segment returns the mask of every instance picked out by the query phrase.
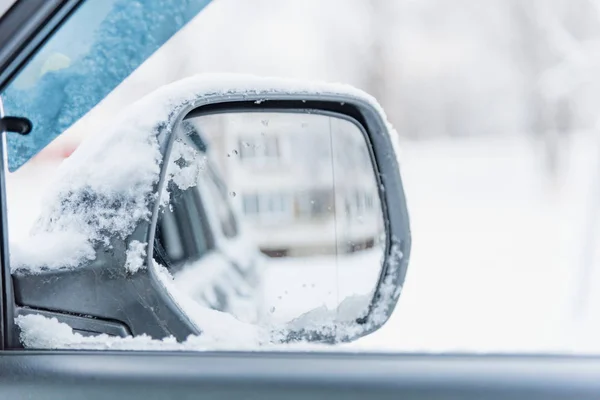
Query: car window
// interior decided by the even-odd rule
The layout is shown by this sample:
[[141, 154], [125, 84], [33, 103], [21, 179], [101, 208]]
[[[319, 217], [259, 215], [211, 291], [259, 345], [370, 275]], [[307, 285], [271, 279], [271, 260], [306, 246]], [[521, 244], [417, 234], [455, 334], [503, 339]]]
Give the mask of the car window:
[[[49, 135], [65, 134], [8, 179], [8, 195], [10, 240], [27, 236], [59, 166], [68, 165], [68, 153], [85, 138], [103, 134], [100, 128], [127, 106], [170, 81], [214, 71], [346, 82], [370, 92], [382, 104], [399, 140], [399, 161], [405, 185], [414, 243], [410, 266], [398, 306], [383, 328], [345, 347], [360, 351], [431, 352], [598, 352], [599, 268], [599, 164], [597, 123], [600, 2], [593, 0], [559, 0], [537, 1], [473, 0], [373, 1], [219, 0], [202, 10], [140, 66], [136, 56], [132, 75], [75, 124], [71, 126], [84, 112], [69, 114]], [[230, 293], [252, 293], [250, 266], [265, 261], [271, 283], [281, 281], [296, 283], [294, 289], [272, 290], [261, 313], [285, 320], [284, 301], [296, 295], [298, 310], [310, 302], [327, 302], [342, 290], [320, 291], [319, 280], [300, 281], [303, 271], [320, 269], [323, 280], [348, 285], [361, 283], [360, 266], [380, 261], [381, 231], [386, 222], [376, 218], [382, 208], [377, 190], [360, 182], [360, 174], [372, 156], [367, 148], [337, 143], [336, 151], [320, 141], [321, 135], [296, 134], [290, 129], [269, 136], [277, 118], [264, 119], [254, 126], [252, 121], [231, 117], [235, 124], [206, 131], [208, 147], [215, 156], [219, 180], [207, 180], [208, 192], [218, 206], [217, 228], [226, 238], [241, 236], [243, 223], [254, 245], [236, 249], [236, 263], [224, 256], [210, 261], [220, 273], [218, 290], [203, 292], [209, 299], [247, 299]], [[103, 86], [102, 98], [115, 86], [80, 73], [63, 94], [72, 103]], [[171, 243], [169, 251], [174, 262], [186, 254], [182, 242], [192, 234], [173, 230], [168, 216], [162, 222], [166, 230], [159, 240]], [[3, 95], [8, 113], [30, 115], [22, 90], [15, 87]], [[321, 187], [314, 182], [331, 178], [332, 158], [353, 184], [332, 194], [332, 185]], [[50, 59], [46, 74], [25, 92], [34, 93], [58, 74], [64, 58]], [[114, 39], [121, 47], [106, 47], [107, 54], [126, 55], [132, 42], [120, 40], [120, 29]], [[20, 146], [12, 136], [8, 141], [30, 157], [30, 141], [41, 146], [34, 135]], [[206, 256], [213, 240], [206, 236], [207, 243], [191, 243]], [[332, 240], [335, 226], [347, 236], [343, 240]], [[52, 105], [55, 98], [35, 95], [37, 101]], [[199, 207], [189, 206], [198, 213], [192, 218], [206, 222]], [[235, 313], [250, 315], [239, 300]], [[359, 255], [351, 265], [339, 263], [353, 255]], [[239, 210], [239, 227], [231, 210]], [[298, 165], [306, 174], [293, 172]], [[9, 152], [11, 160], [23, 160]]]
[[208, 4], [210, 0], [172, 1], [135, 0], [88, 0], [74, 12], [68, 21], [42, 48], [2, 95], [5, 111], [8, 115], [24, 116], [32, 121], [33, 131], [25, 138], [8, 135], [9, 169], [14, 170], [23, 164], [95, 106], [153, 53]]

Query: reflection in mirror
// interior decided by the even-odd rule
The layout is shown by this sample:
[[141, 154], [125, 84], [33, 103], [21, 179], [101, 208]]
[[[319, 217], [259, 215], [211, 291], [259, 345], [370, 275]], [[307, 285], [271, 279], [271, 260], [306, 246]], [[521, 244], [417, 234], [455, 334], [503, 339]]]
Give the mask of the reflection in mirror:
[[[173, 146], [170, 161], [181, 168], [183, 178], [173, 179], [168, 186], [169, 203], [160, 214], [154, 244], [154, 258], [171, 271], [176, 287], [202, 305], [229, 313], [241, 320], [268, 327], [281, 327], [316, 309], [336, 310], [343, 300], [358, 295], [370, 300], [379, 280], [385, 245], [385, 229], [376, 176], [364, 133], [359, 125], [346, 117], [335, 114], [281, 112], [237, 112], [190, 116], [183, 122], [181, 131]], [[199, 168], [189, 168], [187, 157], [190, 148], [203, 158]], [[362, 318], [365, 308], [352, 318]]]

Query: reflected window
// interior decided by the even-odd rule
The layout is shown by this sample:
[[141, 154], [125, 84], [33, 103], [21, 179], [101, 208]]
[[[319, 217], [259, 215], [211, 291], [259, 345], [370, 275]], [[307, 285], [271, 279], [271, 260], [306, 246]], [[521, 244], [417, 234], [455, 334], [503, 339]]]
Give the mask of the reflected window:
[[258, 196], [255, 194], [246, 194], [248, 195], [244, 195], [242, 199], [243, 205], [244, 214], [247, 215], [254, 215], [258, 214], [259, 209], [258, 200]]
[[270, 192], [272, 193], [247, 194], [243, 196], [243, 202], [244, 214], [248, 216], [253, 216], [258, 219], [263, 220], [277, 220], [288, 219], [291, 215], [291, 204], [290, 197], [284, 193]]
[[327, 189], [325, 190], [314, 190], [298, 194], [296, 201], [296, 209], [298, 217], [303, 218], [315, 218], [327, 216], [333, 214], [335, 210], [333, 193], [331, 189]]
[[250, 136], [239, 139], [238, 144], [240, 151], [240, 159], [243, 161], [253, 160], [254, 161], [278, 161], [281, 156], [279, 138], [276, 136], [268, 136], [263, 135], [259, 136]]

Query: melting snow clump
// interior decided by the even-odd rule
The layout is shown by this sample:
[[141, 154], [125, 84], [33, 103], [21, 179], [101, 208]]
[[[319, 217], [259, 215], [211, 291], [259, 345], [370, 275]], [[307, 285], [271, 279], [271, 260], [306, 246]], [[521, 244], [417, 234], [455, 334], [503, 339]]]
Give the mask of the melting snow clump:
[[69, 265], [74, 265], [84, 260], [93, 260], [95, 257], [95, 252], [87, 237], [79, 232], [72, 230], [64, 230], [66, 231], [46, 232], [40, 232], [29, 237], [27, 241], [23, 243], [20, 242], [12, 243], [10, 249], [11, 271], [18, 272], [25, 270], [34, 273], [43, 271], [45, 269], [57, 269]]
[[[186, 144], [185, 141], [178, 138], [174, 141], [169, 158], [167, 169], [167, 176], [166, 181], [175, 184], [181, 191], [197, 185], [198, 179], [203, 170], [206, 168], [207, 160], [206, 156], [195, 149], [191, 146]], [[161, 205], [165, 206], [169, 203], [170, 197], [170, 189], [167, 184], [163, 189], [161, 197]]]
[[146, 248], [147, 244], [134, 240], [130, 242], [128, 249], [126, 253], [126, 260], [125, 267], [129, 272], [134, 273], [143, 268], [146, 254]]

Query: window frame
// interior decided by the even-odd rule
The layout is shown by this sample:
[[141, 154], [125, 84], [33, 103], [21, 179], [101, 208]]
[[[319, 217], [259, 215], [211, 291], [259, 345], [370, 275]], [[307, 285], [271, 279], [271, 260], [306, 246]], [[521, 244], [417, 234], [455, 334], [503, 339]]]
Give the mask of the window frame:
[[[32, 0], [28, 1], [16, 1], [0, 18], [0, 93], [4, 92], [5, 89], [38, 51], [85, 0]], [[6, 200], [6, 174], [8, 170], [6, 134], [0, 127], [0, 134], [2, 138], [0, 142], [1, 163], [0, 178], [0, 224], [2, 225], [0, 233], [0, 258], [2, 265], [2, 274], [0, 274], [0, 287], [2, 291], [0, 298], [0, 350], [19, 348], [20, 344], [18, 337], [14, 334], [15, 330], [14, 316], [15, 302], [10, 268], [8, 230], [8, 220]], [[1, 94], [0, 94], [0, 118], [5, 117]]]
[[239, 160], [241, 164], [262, 166], [279, 165], [282, 163], [283, 155], [280, 137], [276, 134], [264, 134], [240, 134], [237, 138], [237, 144], [239, 148]]
[[[244, 209], [244, 216], [254, 221], [257, 221], [261, 224], [268, 224], [274, 222], [280, 223], [289, 221], [295, 218], [294, 213], [294, 196], [290, 193], [278, 191], [265, 191], [259, 192], [255, 191], [250, 193], [245, 193], [241, 196]], [[245, 200], [248, 198], [254, 198], [256, 207], [255, 212], [247, 215], [245, 208]], [[269, 206], [279, 203], [279, 208]]]

